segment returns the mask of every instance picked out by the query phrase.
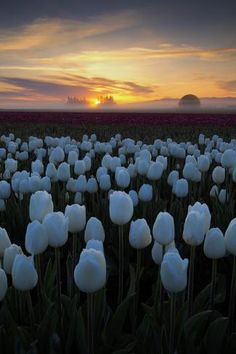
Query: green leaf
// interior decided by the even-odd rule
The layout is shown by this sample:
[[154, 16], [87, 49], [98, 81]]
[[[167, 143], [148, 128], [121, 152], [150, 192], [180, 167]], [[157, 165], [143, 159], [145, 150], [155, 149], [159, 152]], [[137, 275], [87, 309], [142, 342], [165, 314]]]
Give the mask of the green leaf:
[[208, 328], [205, 338], [205, 343], [207, 354], [219, 354], [223, 353], [223, 346], [226, 339], [229, 321], [230, 320], [226, 317], [220, 317], [213, 321]]
[[210, 323], [216, 319], [221, 316], [219, 312], [207, 310], [199, 313], [189, 318], [186, 322], [184, 328], [185, 339], [186, 345], [186, 352], [192, 354], [201, 353], [202, 343], [203, 343], [203, 339]]
[[87, 347], [86, 334], [86, 330], [83, 316], [82, 311], [82, 309], [81, 306], [77, 312], [76, 331], [76, 335], [75, 335], [77, 346], [78, 352], [81, 353], [87, 353]]
[[132, 295], [127, 296], [125, 300], [119, 305], [107, 325], [105, 334], [106, 340], [110, 345], [111, 345], [117, 341], [120, 337], [125, 323], [129, 308], [130, 308], [131, 302], [134, 298], [135, 294], [130, 294]]

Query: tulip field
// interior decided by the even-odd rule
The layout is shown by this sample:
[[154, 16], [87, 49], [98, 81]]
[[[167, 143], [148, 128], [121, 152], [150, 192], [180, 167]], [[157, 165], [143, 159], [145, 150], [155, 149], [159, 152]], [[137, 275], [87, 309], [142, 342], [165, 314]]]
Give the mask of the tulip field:
[[[236, 354], [236, 141], [228, 128], [227, 134], [216, 133], [207, 135], [207, 130], [201, 133], [201, 127], [162, 128], [162, 134], [139, 132], [137, 126], [124, 131], [118, 124], [116, 133], [102, 130], [76, 135], [76, 127], [72, 124], [67, 130], [68, 135], [58, 135], [51, 129], [49, 134], [36, 126], [33, 134], [28, 133], [25, 122], [24, 128], [1, 131], [0, 142], [0, 354], [23, 354], [188, 354]], [[187, 134], [180, 136], [181, 128]]]

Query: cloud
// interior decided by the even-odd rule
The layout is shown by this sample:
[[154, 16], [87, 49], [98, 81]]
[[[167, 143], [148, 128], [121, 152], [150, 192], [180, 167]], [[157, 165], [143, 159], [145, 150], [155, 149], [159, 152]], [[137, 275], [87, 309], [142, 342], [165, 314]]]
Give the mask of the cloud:
[[[115, 32], [129, 28], [133, 26], [137, 26], [137, 23], [141, 23], [141, 15], [133, 10], [128, 10], [109, 15], [109, 14], [86, 18], [86, 21], [80, 20], [63, 19], [59, 18], [53, 19], [45, 18], [37, 19], [31, 24], [12, 29], [0, 30], [0, 51], [18, 51], [45, 48], [51, 49], [61, 45], [74, 45], [78, 46], [81, 40], [95, 37]], [[58, 49], [63, 49], [59, 47]]]
[[219, 88], [220, 88], [227, 91], [232, 92], [236, 92], [236, 80], [230, 80], [228, 81], [218, 81], [217, 83]]
[[4, 94], [4, 96], [14, 96], [14, 95], [18, 89], [17, 94], [20, 97], [22, 90], [22, 96], [35, 96], [39, 95], [48, 98], [52, 97], [64, 99], [69, 95], [84, 96], [93, 97], [98, 94], [104, 94], [138, 96], [153, 94], [157, 91], [157, 86], [154, 87], [142, 85], [134, 82], [114, 80], [100, 77], [92, 77], [90, 78], [78, 75], [58, 75], [51, 77], [51, 80], [27, 79], [15, 77], [0, 77], [0, 83], [11, 85], [12, 90], [7, 90]]

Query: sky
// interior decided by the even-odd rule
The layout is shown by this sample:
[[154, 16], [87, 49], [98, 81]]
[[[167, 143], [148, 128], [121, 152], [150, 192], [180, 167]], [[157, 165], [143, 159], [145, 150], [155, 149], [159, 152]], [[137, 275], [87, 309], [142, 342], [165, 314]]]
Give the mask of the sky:
[[194, 1], [180, 0], [134, 0], [88, 0], [84, 1], [74, 0], [9, 0], [1, 3], [0, 20], [0, 108], [35, 107], [58, 106], [65, 103], [68, 96], [86, 97], [92, 107], [98, 103], [98, 96], [113, 95], [118, 105], [159, 100], [166, 98], [178, 99], [189, 92], [200, 97], [236, 97], [236, 0], [217, 1], [203, 0]]

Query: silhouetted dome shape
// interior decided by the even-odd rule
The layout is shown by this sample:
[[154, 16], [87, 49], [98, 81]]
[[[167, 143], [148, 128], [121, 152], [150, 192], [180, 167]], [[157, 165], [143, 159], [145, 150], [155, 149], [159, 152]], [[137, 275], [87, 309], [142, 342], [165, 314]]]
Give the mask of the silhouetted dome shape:
[[184, 96], [180, 99], [179, 104], [179, 106], [184, 107], [200, 107], [200, 101], [198, 97], [192, 94], [188, 94]]

